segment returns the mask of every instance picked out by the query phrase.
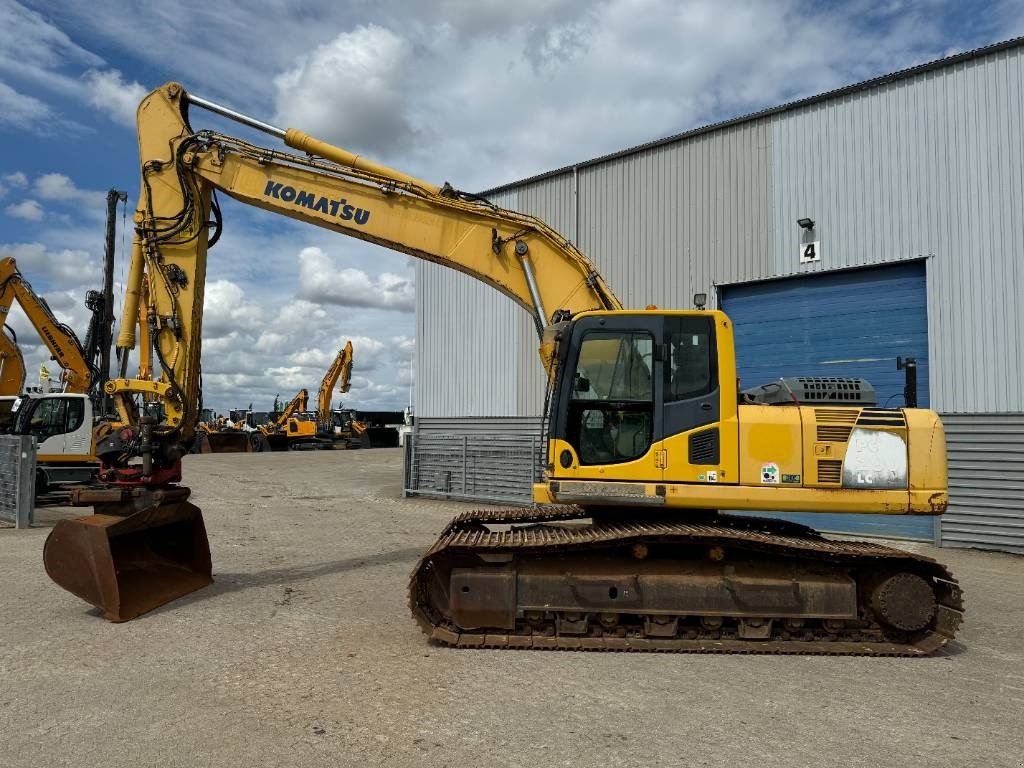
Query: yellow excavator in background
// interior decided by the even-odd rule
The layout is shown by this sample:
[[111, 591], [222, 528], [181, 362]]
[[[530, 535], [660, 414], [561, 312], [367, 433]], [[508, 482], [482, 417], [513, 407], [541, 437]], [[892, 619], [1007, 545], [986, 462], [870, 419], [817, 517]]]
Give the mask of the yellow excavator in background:
[[[145, 97], [137, 112], [142, 181], [119, 347], [134, 346], [138, 287], [145, 274], [154, 289], [149, 319], [160, 380], [116, 380], [107, 385], [125, 425], [97, 450], [104, 463], [100, 478], [122, 489], [118, 498], [96, 491], [97, 515], [57, 523], [46, 543], [43, 561], [51, 578], [115, 620], [124, 620], [211, 582], [210, 555], [201, 513], [178, 483], [201, 403], [200, 343], [207, 248], [218, 239], [222, 219], [215, 193], [462, 271], [498, 289], [532, 313], [548, 383], [547, 448], [544, 476], [534, 487], [535, 508], [462, 513], [454, 518], [416, 566], [410, 585], [412, 614], [432, 641], [452, 646], [729, 652], [926, 655], [947, 643], [961, 623], [961, 590], [947, 569], [927, 558], [875, 544], [829, 540], [807, 527], [775, 519], [723, 515], [723, 509], [938, 515], [948, 505], [943, 424], [930, 410], [877, 408], [810, 394], [801, 402], [744, 402], [738, 389], [732, 321], [721, 311], [626, 310], [588, 259], [546, 223], [444, 185], [434, 186], [303, 134], [279, 129], [187, 93], [179, 83], [168, 83]], [[229, 135], [190, 127], [189, 106], [207, 109], [283, 139], [296, 153], [266, 149]], [[137, 397], [156, 392], [165, 408], [161, 421], [138, 414]]]
[[340, 349], [323, 377], [318, 391], [316, 417], [316, 431], [321, 438], [332, 441], [343, 440], [347, 437], [343, 430], [344, 425], [335, 420], [335, 414], [331, 408], [334, 388], [337, 384], [339, 393], [348, 394], [351, 384], [351, 375], [353, 364], [353, 344], [347, 340], [344, 347]]
[[317, 424], [315, 416], [308, 411], [309, 396], [307, 389], [301, 389], [272, 422], [257, 427], [270, 449], [276, 451], [297, 449], [303, 447], [318, 447]]
[[[98, 379], [74, 330], [58, 320], [43, 297], [37, 294], [19, 270], [14, 257], [0, 258], [0, 317], [5, 320], [14, 301], [18, 303], [61, 371], [57, 389], [49, 392], [15, 392], [16, 397], [7, 397], [3, 410], [9, 409], [9, 429], [12, 433], [30, 435], [37, 439], [37, 493], [44, 493], [57, 483], [76, 483], [89, 481], [100, 465], [93, 451], [93, 426], [98, 395], [93, 385]], [[0, 333], [4, 340], [1, 345], [14, 360], [11, 370], [14, 378], [24, 379], [24, 364], [13, 338], [5, 332]]]
[[10, 431], [13, 425], [13, 415], [12, 408], [19, 394], [23, 391], [26, 373], [24, 358], [17, 343], [16, 334], [7, 326], [3, 324], [0, 328], [0, 434]]
[[26, 370], [23, 356], [17, 342], [13, 329], [3, 324], [0, 328], [0, 397], [15, 396], [22, 392], [24, 385]]

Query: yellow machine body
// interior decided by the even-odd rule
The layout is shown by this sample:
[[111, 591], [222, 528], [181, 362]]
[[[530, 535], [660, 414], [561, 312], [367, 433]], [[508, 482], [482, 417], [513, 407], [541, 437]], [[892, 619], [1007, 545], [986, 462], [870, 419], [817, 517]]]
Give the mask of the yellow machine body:
[[[945, 438], [941, 422], [934, 412], [923, 409], [886, 409], [824, 405], [768, 405], [740, 404], [731, 321], [720, 311], [678, 312], [650, 310], [641, 312], [583, 313], [572, 324], [596, 321], [589, 332], [563, 331], [565, 382], [589, 376], [586, 387], [563, 398], [556, 392], [548, 450], [547, 479], [534, 487], [535, 502], [678, 508], [941, 515], [947, 505]], [[696, 415], [682, 421], [687, 428], [672, 427], [669, 375], [682, 371], [669, 362], [669, 349], [659, 354], [656, 327], [674, 316], [681, 326], [710, 319], [709, 330], [701, 339], [714, 339], [714, 348], [706, 350], [707, 389], [679, 399]], [[586, 438], [566, 439], [574, 431], [570, 425], [559, 435], [559, 420], [581, 408], [585, 419], [615, 422], [618, 443], [629, 438], [631, 447], [623, 452], [610, 445], [606, 462], [597, 451], [588, 459], [582, 446]], [[635, 359], [624, 358], [620, 336], [637, 345]], [[675, 334], [677, 346], [699, 338], [694, 334]], [[580, 350], [579, 338], [590, 339], [586, 353]]]

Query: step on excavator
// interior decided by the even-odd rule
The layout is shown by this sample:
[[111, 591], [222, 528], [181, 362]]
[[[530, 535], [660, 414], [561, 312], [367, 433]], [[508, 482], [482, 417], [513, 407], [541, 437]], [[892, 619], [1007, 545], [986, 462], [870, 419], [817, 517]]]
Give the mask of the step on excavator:
[[[160, 379], [108, 382], [124, 426], [98, 449], [111, 488], [96, 490], [96, 514], [58, 523], [45, 544], [44, 563], [52, 579], [120, 622], [210, 582], [210, 554], [201, 514], [179, 482], [200, 406], [200, 334], [207, 253], [223, 226], [216, 194], [471, 274], [510, 297], [532, 314], [547, 375], [546, 460], [529, 509], [465, 512], [456, 516], [418, 562], [410, 580], [409, 605], [423, 632], [436, 643], [457, 647], [926, 656], [949, 642], [960, 625], [963, 607], [959, 586], [946, 567], [926, 557], [872, 543], [830, 540], [810, 528], [773, 518], [732, 516], [719, 510], [760, 510], [938, 516], [948, 506], [944, 426], [930, 409], [870, 407], [855, 401], [743, 402], [738, 389], [732, 322], [722, 311], [626, 310], [592, 263], [573, 244], [536, 217], [499, 208], [478, 196], [410, 177], [293, 129], [282, 130], [194, 95], [172, 82], [145, 96], [137, 111], [142, 181], [119, 347], [134, 345], [137, 290], [145, 275], [154, 289], [149, 321]], [[277, 137], [295, 152], [267, 149], [213, 130], [192, 130], [188, 111], [200, 107]], [[133, 398], [151, 392], [164, 406], [161, 420], [139, 415]]]

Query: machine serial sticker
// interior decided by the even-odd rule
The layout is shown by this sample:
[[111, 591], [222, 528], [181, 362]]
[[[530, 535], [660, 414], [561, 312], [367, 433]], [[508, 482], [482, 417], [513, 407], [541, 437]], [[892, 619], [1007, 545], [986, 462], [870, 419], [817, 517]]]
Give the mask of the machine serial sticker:
[[764, 463], [761, 468], [761, 484], [779, 484], [780, 480], [780, 474], [778, 465], [775, 463]]
[[782, 474], [782, 483], [796, 484], [800, 483], [800, 474]]

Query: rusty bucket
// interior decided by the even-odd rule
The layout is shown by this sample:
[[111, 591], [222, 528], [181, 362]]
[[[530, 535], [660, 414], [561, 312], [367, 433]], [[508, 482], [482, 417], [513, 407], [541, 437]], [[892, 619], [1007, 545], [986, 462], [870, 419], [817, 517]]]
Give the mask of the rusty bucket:
[[115, 622], [126, 621], [212, 583], [212, 572], [210, 551], [201, 509], [185, 500], [157, 497], [152, 505], [124, 515], [105, 513], [104, 507], [115, 508], [123, 505], [97, 505], [98, 514], [58, 521], [44, 544], [44, 567], [54, 582], [99, 609], [104, 617]]

